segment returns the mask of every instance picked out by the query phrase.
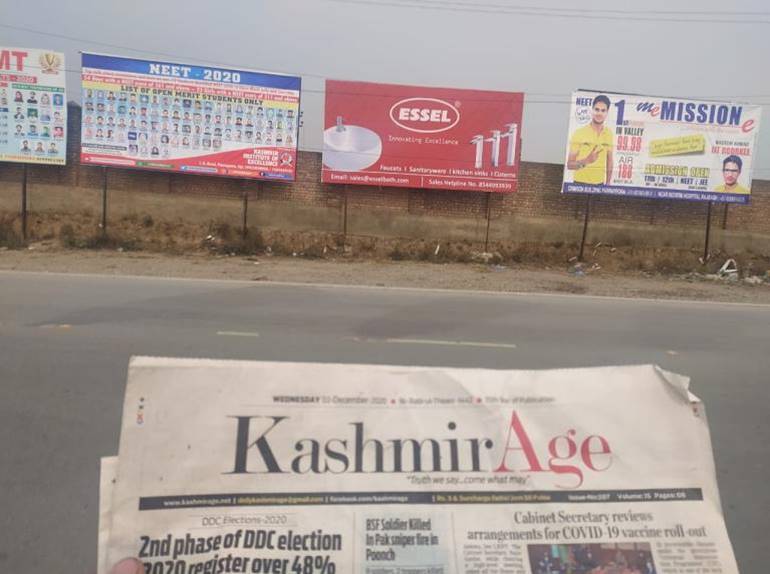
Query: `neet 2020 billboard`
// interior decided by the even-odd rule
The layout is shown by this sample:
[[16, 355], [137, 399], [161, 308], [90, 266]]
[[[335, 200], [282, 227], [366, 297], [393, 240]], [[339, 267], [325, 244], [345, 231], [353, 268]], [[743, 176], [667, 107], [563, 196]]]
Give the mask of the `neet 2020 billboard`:
[[520, 151], [523, 94], [488, 91], [405, 86], [373, 83], [326, 80], [326, 89], [322, 180], [328, 183], [441, 189], [465, 191], [512, 192], [517, 188]]
[[45, 50], [0, 46], [0, 161], [54, 165], [66, 165], [66, 153], [67, 104], [66, 100], [64, 54]]
[[295, 180], [301, 79], [297, 77], [168, 63], [92, 54], [82, 54], [82, 136], [81, 163], [256, 179]]
[[581, 90], [572, 94], [569, 136], [562, 192], [567, 193], [594, 194], [651, 198], [689, 200], [749, 204], [755, 144], [760, 124], [761, 106], [588, 91]]

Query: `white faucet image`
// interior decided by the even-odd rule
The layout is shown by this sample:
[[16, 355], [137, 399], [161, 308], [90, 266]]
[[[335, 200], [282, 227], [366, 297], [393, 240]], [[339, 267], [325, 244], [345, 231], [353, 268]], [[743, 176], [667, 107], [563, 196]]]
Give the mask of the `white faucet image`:
[[481, 169], [483, 164], [483, 155], [485, 139], [483, 135], [477, 135], [472, 138], [470, 143], [475, 144], [476, 148], [475, 153], [475, 169]]
[[506, 166], [513, 166], [515, 161], [517, 138], [518, 124], [514, 123], [506, 124], [508, 130], [502, 137], [509, 139], [507, 143]]
[[491, 130], [492, 135], [490, 139], [485, 140], [492, 143], [491, 158], [491, 163], [493, 167], [499, 167], [499, 155], [500, 149], [501, 131], [499, 130]]
[[500, 130], [491, 130], [491, 137], [486, 138], [481, 134], [477, 134], [471, 139], [470, 143], [475, 145], [475, 169], [481, 169], [483, 165], [483, 159], [485, 143], [490, 141], [491, 145], [490, 159], [492, 167], [498, 167], [500, 160], [501, 139], [507, 139], [506, 166], [513, 166], [515, 162], [516, 149], [517, 145], [518, 125], [517, 123], [504, 124], [509, 129], [504, 133]]

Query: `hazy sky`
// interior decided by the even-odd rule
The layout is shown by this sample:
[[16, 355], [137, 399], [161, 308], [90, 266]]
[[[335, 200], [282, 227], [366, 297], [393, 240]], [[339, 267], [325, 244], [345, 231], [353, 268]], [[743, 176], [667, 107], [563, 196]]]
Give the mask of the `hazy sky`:
[[765, 106], [754, 178], [770, 179], [770, 75], [766, 72], [770, 51], [770, 4], [765, 0], [690, 0], [606, 1], [577, 4], [569, 1], [501, 0], [299, 0], [206, 2], [174, 0], [85, 2], [81, 0], [0, 1], [0, 44], [58, 50], [66, 53], [70, 99], [77, 99], [79, 92], [79, 50], [151, 59], [159, 59], [297, 74], [303, 77], [301, 149], [321, 149], [324, 78], [452, 87], [518, 91], [526, 92], [523, 132], [523, 159], [529, 161], [562, 162], [565, 148], [569, 94], [574, 88], [710, 99], [724, 99]]

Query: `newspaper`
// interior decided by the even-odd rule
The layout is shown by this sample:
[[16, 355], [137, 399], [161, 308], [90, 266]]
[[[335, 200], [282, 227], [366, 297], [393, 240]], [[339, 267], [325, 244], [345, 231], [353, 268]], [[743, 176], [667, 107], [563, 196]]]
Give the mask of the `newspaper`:
[[113, 485], [108, 563], [136, 555], [150, 574], [272, 573], [277, 574], [451, 574], [573, 574], [738, 573], [722, 515], [705, 412], [701, 402], [688, 391], [688, 379], [649, 365], [541, 371], [521, 371], [321, 364], [218, 361], [140, 357], [131, 360], [125, 399], [116, 481]]
[[116, 474], [118, 461], [117, 457], [102, 457], [100, 461], [99, 504], [98, 535], [97, 562], [97, 574], [108, 574], [109, 570], [106, 553], [110, 535], [109, 530], [111, 526], [112, 512], [111, 506], [112, 502], [113, 488], [116, 481]]

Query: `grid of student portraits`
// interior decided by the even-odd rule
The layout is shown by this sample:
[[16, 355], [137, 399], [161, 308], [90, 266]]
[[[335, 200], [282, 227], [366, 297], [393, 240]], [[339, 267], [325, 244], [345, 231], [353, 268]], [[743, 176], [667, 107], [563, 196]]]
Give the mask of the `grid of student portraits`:
[[8, 57], [2, 59], [5, 64], [0, 71], [0, 160], [5, 161], [64, 165], [66, 160], [66, 111], [64, 61], [63, 54], [31, 49], [9, 48], [0, 48]]
[[[279, 90], [266, 90], [263, 86], [235, 85], [198, 78], [209, 78], [205, 68], [130, 60], [125, 64], [115, 57], [109, 57], [112, 70], [89, 68], [84, 56], [82, 95], [82, 146], [86, 161], [123, 165], [120, 158], [133, 160], [130, 166], [223, 174], [225, 165], [236, 166], [238, 175], [247, 175], [250, 170], [277, 175], [289, 169], [293, 177], [298, 128], [299, 90], [283, 93]], [[242, 82], [252, 74], [233, 72], [229, 76]]]

